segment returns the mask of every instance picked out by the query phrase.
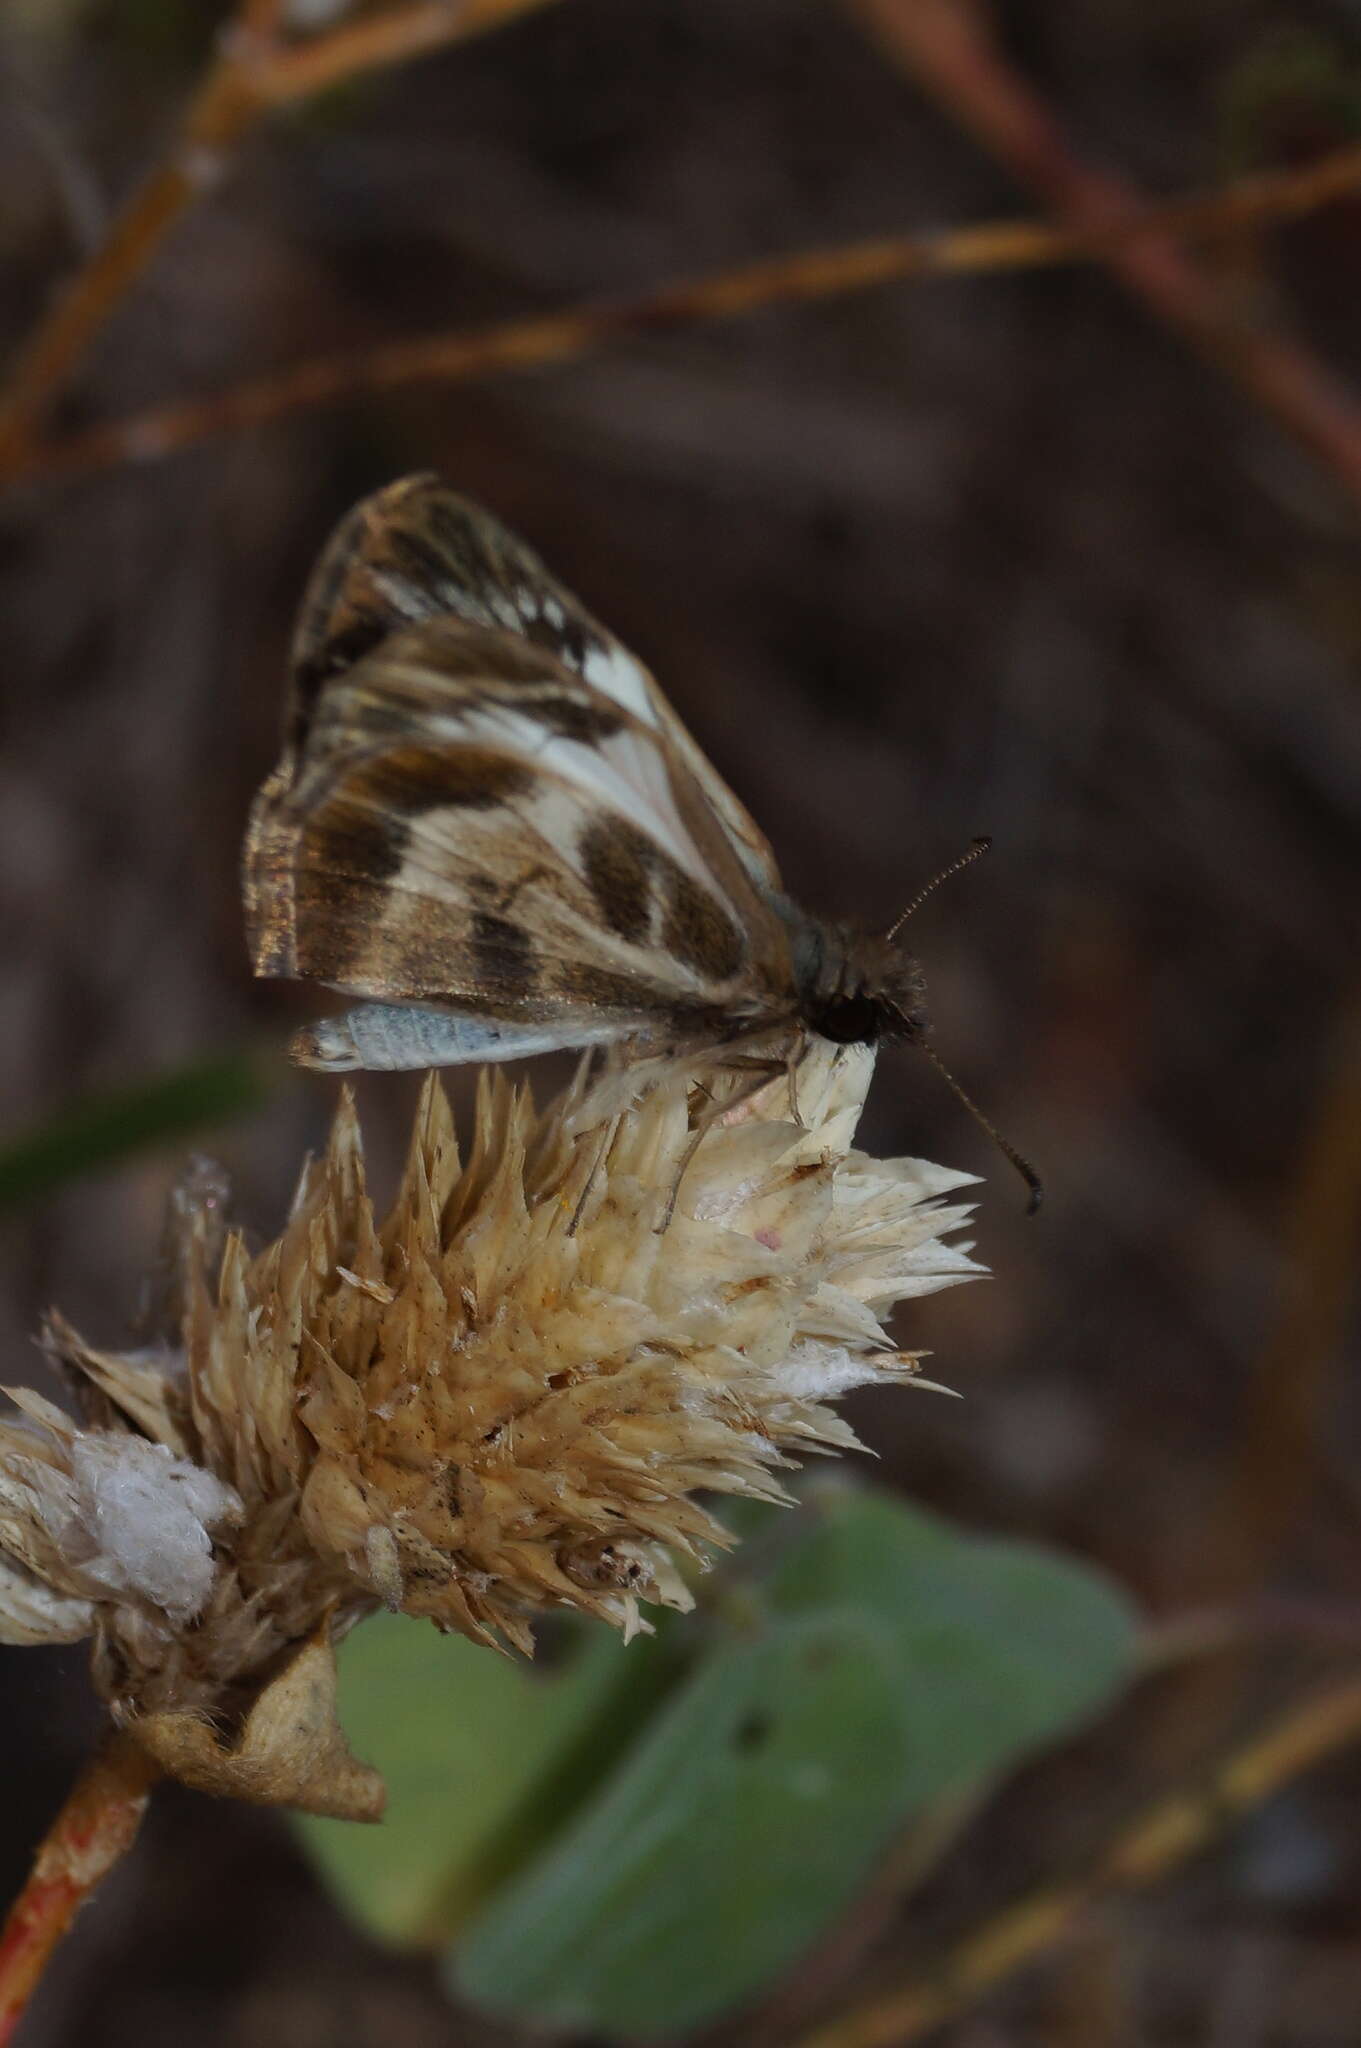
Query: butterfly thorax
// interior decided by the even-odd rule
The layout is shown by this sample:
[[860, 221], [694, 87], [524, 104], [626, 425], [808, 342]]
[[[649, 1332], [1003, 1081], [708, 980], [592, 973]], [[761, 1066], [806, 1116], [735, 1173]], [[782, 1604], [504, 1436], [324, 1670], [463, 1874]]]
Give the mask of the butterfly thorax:
[[926, 1030], [924, 975], [916, 959], [883, 938], [805, 917], [794, 932], [793, 954], [802, 1020], [814, 1032], [836, 1044], [874, 1043], [884, 1038], [916, 1035]]

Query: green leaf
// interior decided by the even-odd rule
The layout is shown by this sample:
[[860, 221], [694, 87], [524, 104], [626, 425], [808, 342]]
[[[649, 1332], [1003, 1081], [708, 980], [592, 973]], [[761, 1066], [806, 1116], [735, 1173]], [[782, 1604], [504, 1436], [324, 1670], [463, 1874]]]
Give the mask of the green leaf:
[[72, 1102], [36, 1128], [0, 1145], [0, 1211], [36, 1200], [71, 1179], [109, 1165], [134, 1152], [185, 1136], [261, 1106], [271, 1092], [264, 1063], [249, 1053], [236, 1053], [202, 1060], [116, 1090]]
[[390, 1786], [389, 1819], [377, 1831], [312, 1821], [304, 1832], [332, 1880], [366, 1924], [394, 1939], [427, 1941], [461, 1927], [449, 1964], [459, 1991], [499, 2015], [613, 2035], [663, 2036], [699, 2027], [757, 1997], [846, 1908], [892, 1839], [978, 1794], [993, 1777], [1096, 1710], [1126, 1679], [1135, 1646], [1135, 1618], [1119, 1591], [1082, 1566], [1026, 1544], [976, 1538], [886, 1495], [844, 1485], [818, 1488], [796, 1514], [763, 1513], [732, 1563], [702, 1582], [700, 1612], [626, 1648], [600, 1630], [570, 1629], [554, 1668], [542, 1673], [395, 1617], [364, 1625], [343, 1651], [341, 1715], [357, 1753], [381, 1768]]
[[394, 1942], [431, 1944], [448, 1938], [469, 1912], [561, 1823], [600, 1774], [599, 1744], [625, 1741], [647, 1714], [669, 1663], [662, 1636], [627, 1646], [603, 1629], [567, 1628], [556, 1667], [546, 1671], [400, 1617], [384, 1615], [364, 1624], [348, 1638], [340, 1653], [341, 1719], [354, 1752], [380, 1769], [389, 1789], [386, 1818], [377, 1830], [321, 1819], [299, 1822], [306, 1843], [346, 1905], [370, 1930]]
[[885, 1806], [910, 1763], [894, 1671], [879, 1630], [849, 1614], [833, 1613], [780, 1627], [757, 1644], [731, 1647], [705, 1661], [601, 1796], [550, 1853], [489, 1908], [457, 1955], [459, 1989], [489, 2009], [562, 2026], [647, 2034], [701, 2025], [777, 1972], [862, 1877], [870, 1849], [883, 1838]]
[[1093, 1710], [1127, 1674], [1136, 1632], [1127, 1603], [1089, 1571], [1024, 1545], [974, 1540], [899, 1501], [842, 1489], [800, 1525], [762, 1591], [753, 1638], [713, 1652], [669, 1701], [602, 1791], [535, 1866], [525, 1867], [470, 1928], [455, 1957], [458, 1987], [490, 2010], [550, 2024], [656, 2037], [702, 2026], [757, 1995], [846, 1907], [893, 1835], [946, 1800], [957, 1799]]

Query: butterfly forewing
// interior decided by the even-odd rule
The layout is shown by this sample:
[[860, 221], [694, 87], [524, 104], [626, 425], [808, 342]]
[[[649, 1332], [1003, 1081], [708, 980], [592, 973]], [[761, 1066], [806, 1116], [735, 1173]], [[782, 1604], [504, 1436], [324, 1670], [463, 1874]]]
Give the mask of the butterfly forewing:
[[753, 881], [766, 892], [779, 892], [780, 882], [774, 856], [764, 835], [685, 729], [649, 671], [550, 574], [534, 552], [496, 520], [429, 473], [402, 479], [362, 501], [338, 527], [315, 568], [300, 610], [293, 646], [295, 733], [304, 731], [318, 691], [327, 677], [352, 664], [394, 631], [440, 617], [510, 633], [551, 654], [562, 666], [665, 737], [667, 753], [682, 762], [720, 820]]
[[[377, 637], [369, 653], [314, 668], [296, 738], [257, 802], [245, 851], [248, 922], [257, 972], [312, 977], [380, 1002], [444, 1003], [470, 1016], [550, 1028], [564, 1044], [629, 1035], [660, 1045], [733, 1036], [787, 1010], [791, 973], [786, 928], [662, 725], [635, 715], [525, 635], [468, 621], [448, 608], [423, 622]], [[328, 645], [303, 619], [303, 657]], [[484, 1037], [445, 1057], [488, 1057]]]

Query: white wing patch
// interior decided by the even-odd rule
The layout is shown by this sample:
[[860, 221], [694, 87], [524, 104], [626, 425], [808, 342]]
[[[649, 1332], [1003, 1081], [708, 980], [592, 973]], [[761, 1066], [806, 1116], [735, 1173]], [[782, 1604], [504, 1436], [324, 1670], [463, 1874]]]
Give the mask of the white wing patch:
[[617, 641], [610, 640], [590, 646], [580, 670], [585, 680], [639, 719], [660, 729], [662, 723], [654, 700], [647, 673], [639, 662]]
[[[522, 711], [490, 695], [484, 699], [467, 701], [452, 713], [432, 709], [422, 723], [429, 738], [450, 745], [483, 745], [512, 753], [540, 771], [573, 784], [585, 797], [618, 813], [663, 848], [673, 861], [710, 893], [721, 893], [718, 883], [681, 819], [660, 747], [647, 736], [628, 727], [584, 742], [558, 732], [535, 716], [532, 699]], [[417, 691], [430, 680], [415, 651], [405, 663], [386, 657], [389, 673]], [[562, 857], [572, 859], [572, 841], [562, 843]]]

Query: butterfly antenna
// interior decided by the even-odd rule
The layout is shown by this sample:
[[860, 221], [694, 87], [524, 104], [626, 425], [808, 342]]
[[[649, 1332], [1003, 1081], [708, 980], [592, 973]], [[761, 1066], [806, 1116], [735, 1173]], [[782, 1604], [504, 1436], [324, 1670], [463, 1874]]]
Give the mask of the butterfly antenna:
[[902, 927], [928, 897], [946, 880], [972, 864], [991, 848], [992, 840], [986, 835], [974, 839], [967, 851], [935, 875], [918, 893], [901, 913], [884, 936], [890, 943]]
[[933, 1047], [920, 1038], [915, 1038], [913, 1042], [935, 1067], [957, 1099], [992, 1140], [1019, 1175], [1029, 1190], [1027, 1214], [1034, 1215], [1042, 1204], [1044, 1189], [1040, 1176], [1024, 1157], [1007, 1141], [972, 1099], [939, 1057]]

